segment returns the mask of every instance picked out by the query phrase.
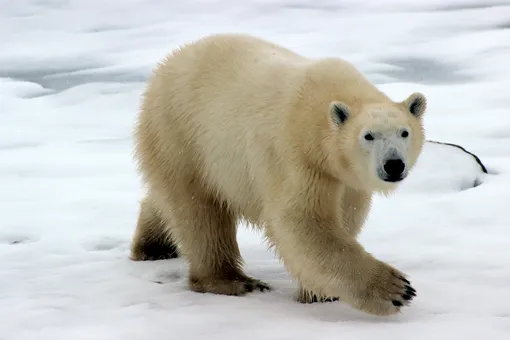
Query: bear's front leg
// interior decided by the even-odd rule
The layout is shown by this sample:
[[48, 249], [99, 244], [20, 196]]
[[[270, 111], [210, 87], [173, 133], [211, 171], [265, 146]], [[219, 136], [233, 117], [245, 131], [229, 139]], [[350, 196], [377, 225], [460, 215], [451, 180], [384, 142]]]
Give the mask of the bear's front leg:
[[332, 219], [328, 219], [311, 212], [304, 207], [294, 205], [292, 209], [283, 210], [278, 217], [273, 218], [267, 226], [267, 235], [274, 245], [291, 275], [298, 280], [302, 288], [320, 296], [338, 297], [352, 306], [365, 312], [377, 315], [390, 315], [399, 312], [402, 306], [408, 305], [416, 293], [404, 274], [391, 266], [375, 258], [362, 247], [345, 229]]
[[294, 296], [294, 298], [297, 302], [304, 303], [308, 304], [313, 303], [334, 302], [339, 300], [339, 297], [331, 297], [319, 294], [317, 294], [305, 288], [300, 284]]
[[[369, 212], [372, 199], [372, 194], [364, 191], [346, 188], [341, 193], [340, 205], [344, 230], [353, 238], [356, 238], [361, 230]], [[295, 295], [296, 301], [303, 303], [330, 302], [339, 300], [340, 298], [321, 295], [306, 289], [300, 285]]]

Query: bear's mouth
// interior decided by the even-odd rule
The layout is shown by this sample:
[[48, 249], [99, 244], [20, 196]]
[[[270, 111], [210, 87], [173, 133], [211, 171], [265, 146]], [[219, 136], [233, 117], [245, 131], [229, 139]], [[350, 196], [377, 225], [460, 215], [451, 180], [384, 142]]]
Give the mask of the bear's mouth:
[[401, 176], [397, 176], [399, 177], [388, 177], [380, 178], [384, 181], [387, 182], [394, 183], [402, 181], [405, 177]]
[[407, 176], [407, 171], [405, 171], [399, 174], [395, 174], [393, 175], [389, 174], [385, 171], [382, 169], [378, 169], [377, 174], [380, 180], [381, 180], [388, 183], [396, 183], [400, 182], [406, 178]]

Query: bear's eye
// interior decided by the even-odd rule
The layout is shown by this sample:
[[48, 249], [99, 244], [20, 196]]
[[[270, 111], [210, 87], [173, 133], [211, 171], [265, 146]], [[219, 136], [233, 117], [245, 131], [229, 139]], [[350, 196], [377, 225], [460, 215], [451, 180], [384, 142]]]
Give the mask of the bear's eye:
[[374, 136], [370, 133], [366, 133], [368, 134], [365, 134], [364, 139], [368, 141], [372, 141], [374, 140]]
[[406, 138], [409, 136], [409, 132], [405, 130], [401, 132], [401, 137]]

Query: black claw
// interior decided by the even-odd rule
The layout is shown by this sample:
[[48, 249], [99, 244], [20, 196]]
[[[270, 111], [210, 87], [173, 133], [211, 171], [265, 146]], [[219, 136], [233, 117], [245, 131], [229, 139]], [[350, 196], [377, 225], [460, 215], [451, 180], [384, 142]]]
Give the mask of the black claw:
[[400, 279], [409, 285], [410, 283], [411, 282], [406, 279], [402, 277], [399, 277]]
[[263, 283], [256, 281], [252, 281], [254, 282], [246, 282], [245, 285], [246, 287], [250, 287], [248, 288], [250, 292], [257, 289], [261, 291], [262, 293], [264, 290], [268, 290], [270, 289], [269, 286]]
[[251, 283], [247, 282], [244, 285], [247, 292], [253, 292], [254, 287], [253, 286]]
[[266, 290], [269, 290], [269, 287], [265, 285], [259, 285], [260, 292], [261, 290], [262, 292]]
[[328, 297], [323, 301], [328, 302], [332, 302], [332, 299], [329, 297]]
[[339, 297], [335, 297], [331, 300], [334, 301], [339, 301]]
[[406, 292], [404, 292], [408, 295], [414, 296], [418, 295], [416, 293], [416, 291], [411, 291], [413, 290], [406, 289]]
[[401, 302], [394, 300], [393, 299], [392, 304], [397, 307], [403, 306], [403, 304]]
[[312, 300], [312, 302], [315, 302], [313, 303], [318, 302], [317, 296], [314, 294]]
[[403, 297], [402, 298], [405, 300], [411, 300], [412, 298], [412, 296], [410, 295], [405, 294], [401, 296]]
[[406, 290], [410, 290], [411, 291], [416, 292], [416, 290], [410, 286], [409, 285], [405, 285]]

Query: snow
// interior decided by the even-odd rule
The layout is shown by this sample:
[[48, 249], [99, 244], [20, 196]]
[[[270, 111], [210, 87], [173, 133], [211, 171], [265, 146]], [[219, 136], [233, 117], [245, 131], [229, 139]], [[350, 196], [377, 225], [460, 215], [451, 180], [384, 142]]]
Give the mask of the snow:
[[[510, 220], [508, 198], [510, 187], [510, 117], [507, 110], [510, 103], [510, 6], [508, 1], [454, 0], [383, 0], [171, 1], [157, 0], [23, 0], [2, 2], [0, 14], [0, 214], [0, 340], [52, 339], [280, 339], [510, 339]], [[291, 298], [296, 287], [272, 252], [267, 251], [260, 234], [241, 227], [238, 238], [248, 273], [273, 285], [271, 293], [253, 293], [241, 298], [192, 293], [186, 287], [186, 266], [183, 259], [138, 263], [128, 260], [129, 245], [143, 191], [133, 165], [131, 132], [146, 77], [159, 59], [176, 46], [208, 34], [229, 31], [250, 33], [276, 42], [310, 57], [338, 55], [352, 61], [394, 99], [402, 100], [414, 91], [426, 93], [430, 105], [425, 119], [428, 139], [458, 144], [479, 156], [490, 172], [484, 175], [472, 157], [453, 147], [428, 143], [415, 171], [397, 193], [390, 198], [378, 197], [360, 239], [363, 245], [375, 255], [408, 274], [419, 296], [398, 315], [383, 318], [367, 315], [341, 302], [307, 305], [296, 304]]]

